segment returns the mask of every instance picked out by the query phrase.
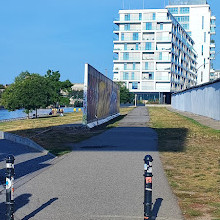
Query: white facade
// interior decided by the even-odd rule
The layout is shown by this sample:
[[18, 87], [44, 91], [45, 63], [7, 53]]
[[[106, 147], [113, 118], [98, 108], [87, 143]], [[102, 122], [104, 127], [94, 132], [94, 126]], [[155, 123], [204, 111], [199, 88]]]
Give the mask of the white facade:
[[140, 93], [168, 93], [181, 90], [196, 84], [196, 54], [193, 49], [194, 42], [172, 15], [168, 11], [167, 9], [145, 9], [141, 10], [119, 10], [119, 19], [113, 23], [117, 24], [114, 31], [116, 35], [114, 41], [114, 70], [114, 81], [123, 81], [127, 87], [131, 92]]
[[210, 73], [210, 80], [212, 81], [220, 78], [220, 70], [216, 70], [212, 69]]
[[215, 45], [214, 41], [211, 36], [215, 34], [215, 20], [216, 20], [215, 16], [211, 16], [210, 6], [208, 5], [206, 0], [169, 0], [169, 5], [166, 7], [173, 15], [183, 27], [192, 38], [195, 43], [194, 49], [196, 50], [198, 56], [197, 63], [198, 63], [197, 68], [198, 69], [197, 76], [197, 84], [208, 82], [210, 79], [211, 60], [215, 58]]

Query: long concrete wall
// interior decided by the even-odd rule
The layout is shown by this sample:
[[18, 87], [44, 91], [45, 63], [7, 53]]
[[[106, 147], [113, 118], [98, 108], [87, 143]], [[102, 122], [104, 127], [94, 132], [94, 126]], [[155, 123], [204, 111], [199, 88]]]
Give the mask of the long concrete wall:
[[171, 104], [173, 108], [178, 110], [185, 111], [204, 116], [212, 118], [216, 120], [220, 120], [220, 79], [218, 79], [218, 80], [191, 88], [183, 91], [172, 94], [171, 100]]

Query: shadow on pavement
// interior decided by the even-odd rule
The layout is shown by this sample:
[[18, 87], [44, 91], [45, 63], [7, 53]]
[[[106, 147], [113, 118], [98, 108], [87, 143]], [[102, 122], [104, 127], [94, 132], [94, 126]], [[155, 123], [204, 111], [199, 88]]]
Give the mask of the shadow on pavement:
[[73, 147], [73, 151], [146, 151], [158, 151], [179, 152], [183, 152], [185, 149], [185, 142], [188, 130], [184, 128], [176, 128], [154, 129], [146, 127], [116, 127], [116, 128], [108, 130], [101, 134], [81, 142]]
[[157, 218], [158, 213], [163, 200], [162, 198], [157, 198], [154, 204], [152, 212], [152, 220], [156, 220]]
[[[30, 199], [29, 198], [33, 195], [29, 194], [23, 194], [15, 198], [15, 206], [14, 208], [15, 212], [24, 206], [29, 203]], [[6, 204], [4, 203], [0, 203], [0, 218], [1, 220], [5, 219], [6, 209]]]
[[[49, 155], [42, 155], [44, 156], [37, 157], [20, 163], [16, 164], [16, 156], [15, 159], [15, 180], [16, 180], [28, 174], [33, 173], [36, 171], [40, 170], [46, 167], [50, 166], [50, 164], [48, 163], [44, 163], [51, 159], [53, 159], [53, 157]], [[0, 183], [5, 183], [5, 173], [6, 169], [4, 168], [2, 169], [0, 169]]]
[[22, 220], [27, 220], [33, 217], [38, 213], [44, 209], [48, 206], [52, 204], [54, 201], [58, 200], [57, 196], [56, 198], [53, 198], [51, 199], [47, 202], [43, 204], [38, 208], [34, 211], [24, 217]]

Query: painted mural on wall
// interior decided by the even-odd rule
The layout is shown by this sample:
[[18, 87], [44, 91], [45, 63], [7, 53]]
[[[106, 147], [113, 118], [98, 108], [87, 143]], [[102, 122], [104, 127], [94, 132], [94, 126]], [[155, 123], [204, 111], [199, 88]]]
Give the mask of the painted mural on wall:
[[116, 114], [119, 113], [120, 101], [120, 93], [119, 86], [111, 80], [109, 79], [94, 68], [91, 65], [87, 64], [85, 66], [84, 99], [84, 109], [83, 120], [84, 124], [87, 124]]

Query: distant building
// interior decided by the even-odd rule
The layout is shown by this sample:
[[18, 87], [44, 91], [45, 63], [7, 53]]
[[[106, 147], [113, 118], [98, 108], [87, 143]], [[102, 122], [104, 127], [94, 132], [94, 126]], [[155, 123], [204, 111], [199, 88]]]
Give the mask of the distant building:
[[83, 90], [84, 88], [84, 84], [78, 83], [74, 83], [72, 87], [71, 86], [72, 90]]
[[210, 76], [210, 80], [212, 80], [212, 81], [220, 78], [220, 70], [213, 70], [212, 72], [211, 70]]
[[191, 36], [195, 43], [194, 49], [195, 49], [198, 55], [197, 62], [197, 66], [198, 70], [197, 75], [197, 83], [199, 84], [207, 82], [210, 80], [210, 75], [211, 63], [214, 58], [215, 60], [215, 42], [212, 38], [215, 34], [215, 30], [216, 24], [215, 26], [216, 17], [211, 14], [210, 6], [206, 0], [169, 0], [169, 4], [166, 8], [170, 11], [177, 20], [187, 32]]
[[194, 42], [192, 39], [178, 22], [167, 9], [144, 9], [142, 10], [119, 10], [119, 19], [115, 20], [116, 27], [114, 31], [115, 36], [114, 43], [114, 60], [113, 58], [114, 66], [114, 81], [120, 81], [124, 82], [128, 89], [138, 95], [142, 100], [156, 99], [160, 100], [166, 96], [168, 101], [171, 92], [179, 91], [196, 85], [196, 60], [197, 56], [193, 48]]

